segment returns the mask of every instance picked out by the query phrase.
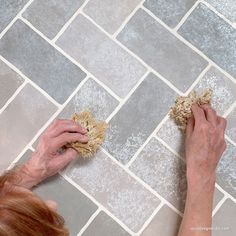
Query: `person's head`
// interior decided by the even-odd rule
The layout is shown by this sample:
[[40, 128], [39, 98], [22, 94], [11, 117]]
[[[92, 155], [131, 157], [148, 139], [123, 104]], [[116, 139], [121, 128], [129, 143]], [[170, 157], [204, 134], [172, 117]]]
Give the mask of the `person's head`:
[[14, 171], [10, 171], [1, 176], [0, 177], [0, 236], [43, 236], [47, 235], [54, 236], [68, 236], [69, 233], [64, 224], [64, 220], [53, 208], [53, 204], [47, 203], [43, 201], [38, 197], [30, 191], [26, 189], [12, 185], [13, 180], [14, 176]]

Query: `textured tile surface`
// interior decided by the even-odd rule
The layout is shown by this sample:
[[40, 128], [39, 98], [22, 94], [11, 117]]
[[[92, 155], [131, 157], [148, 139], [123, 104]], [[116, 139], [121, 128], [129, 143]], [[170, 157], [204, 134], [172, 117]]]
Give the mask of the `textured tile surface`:
[[135, 53], [154, 69], [176, 86], [179, 90], [185, 91], [193, 83], [200, 73], [206, 66], [207, 62], [173, 35], [143, 10], [139, 9], [118, 36], [118, 40]]
[[218, 211], [213, 218], [213, 227], [214, 231], [213, 232], [213, 236], [222, 236], [222, 235], [226, 236], [230, 236], [235, 235], [236, 229], [235, 223], [236, 207], [236, 203], [229, 199], [227, 199], [220, 209]]
[[[233, 76], [236, 77], [236, 29], [231, 26], [227, 23], [221, 18], [203, 4], [199, 4], [182, 26], [178, 31], [182, 36], [199, 49], [204, 53], [212, 60], [221, 67]], [[204, 24], [201, 23], [204, 22]]]
[[148, 144], [144, 148], [132, 164], [130, 170], [136, 174], [140, 178], [154, 189], [158, 193], [167, 200], [178, 209], [183, 212], [185, 202], [187, 185], [186, 181], [185, 164], [182, 160], [175, 156], [167, 149], [155, 139], [153, 137]]
[[21, 71], [49, 94], [53, 98], [60, 103], [63, 103], [70, 95], [85, 76], [85, 73], [80, 70], [77, 66], [72, 63], [60, 53], [20, 20], [18, 20], [4, 36], [0, 41], [0, 54], [17, 67]]
[[111, 0], [92, 0], [94, 1], [89, 1], [88, 3], [83, 10], [83, 11], [99, 24], [101, 27], [105, 29], [108, 33], [113, 34], [119, 28], [122, 23], [126, 18], [134, 9], [141, 1], [142, 0], [121, 0], [117, 1]]
[[125, 224], [133, 231], [137, 232], [148, 218], [160, 202], [156, 197], [147, 190], [123, 170], [101, 151], [100, 150], [93, 159], [89, 160], [79, 159], [67, 172], [67, 176], [69, 177], [83, 188], [99, 202], [103, 205], [115, 216]]
[[2, 108], [9, 98], [13, 95], [16, 90], [24, 81], [24, 79], [10, 68], [2, 61], [0, 59], [0, 109]]
[[187, 13], [197, 0], [147, 0], [144, 2], [144, 6], [151, 11], [166, 24], [171, 27], [175, 27], [180, 21], [186, 13]]
[[118, 160], [123, 163], [127, 163], [152, 132], [167, 113], [171, 104], [173, 103], [175, 96], [175, 92], [171, 89], [163, 82], [159, 78], [152, 74], [149, 74], [125, 104], [111, 120], [109, 123], [109, 127], [106, 140], [103, 146]]
[[236, 198], [236, 171], [235, 173], [236, 167], [236, 147], [231, 144], [232, 143], [227, 142], [227, 148], [222, 157], [218, 165], [217, 172], [217, 182], [222, 188], [228, 192], [235, 198]]
[[0, 33], [15, 17], [24, 6], [29, 0], [0, 0]]
[[229, 137], [235, 142], [236, 142], [236, 107], [227, 117], [227, 130], [226, 132]]
[[156, 235], [165, 236], [176, 236], [178, 232], [179, 227], [181, 222], [181, 217], [175, 212], [170, 208], [168, 206], [164, 205], [158, 212], [150, 223], [140, 236], [152, 236]]
[[[40, 93], [34, 88], [30, 85], [26, 85], [16, 97], [13, 101], [0, 115], [0, 126], [1, 134], [0, 138], [1, 160], [0, 171], [7, 167], [17, 156], [33, 137], [36, 133], [56, 110], [56, 107], [50, 102]], [[34, 98], [32, 101], [32, 97]]]
[[33, 24], [33, 25], [50, 39], [56, 36], [56, 35], [64, 25], [80, 7], [83, 4], [84, 0], [56, 0], [58, 1], [52, 0], [43, 0], [45, 1], [36, 0], [30, 5], [24, 13], [23, 16], [25, 18]]
[[109, 38], [87, 19], [80, 14], [72, 23], [56, 43], [64, 50], [109, 87], [119, 96], [124, 97], [143, 75], [146, 70], [139, 62]]
[[94, 235], [99, 236], [129, 236], [130, 234], [128, 233], [111, 218], [104, 212], [100, 212], [92, 222], [82, 235], [83, 236], [90, 236]]

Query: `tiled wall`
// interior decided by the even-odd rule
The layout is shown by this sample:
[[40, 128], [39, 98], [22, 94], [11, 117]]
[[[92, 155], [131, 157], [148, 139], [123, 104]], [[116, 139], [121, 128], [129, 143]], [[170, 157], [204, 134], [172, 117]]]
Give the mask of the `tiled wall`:
[[108, 0], [44, 0], [0, 0], [0, 143], [1, 155], [0, 170], [2, 171], [17, 162], [21, 163], [31, 156], [42, 132], [56, 118], [68, 118], [75, 112], [79, 112], [85, 109], [92, 111], [96, 118], [109, 121], [109, 128], [106, 139], [98, 153], [90, 160], [77, 160], [68, 166], [64, 171], [40, 185], [34, 191], [44, 199], [52, 199], [59, 203], [59, 211], [64, 217], [72, 236], [120, 236], [124, 235], [157, 236], [176, 236], [182, 218], [186, 194], [186, 168], [184, 156], [184, 138], [175, 125], [168, 117], [169, 110], [178, 95], [188, 94], [193, 88], [199, 91], [209, 88], [214, 89], [213, 107], [229, 121], [226, 134], [227, 148], [218, 166], [214, 201], [213, 220], [213, 236], [229, 236], [236, 235], [235, 217], [236, 213], [236, 0], [122, 0], [118, 1]]

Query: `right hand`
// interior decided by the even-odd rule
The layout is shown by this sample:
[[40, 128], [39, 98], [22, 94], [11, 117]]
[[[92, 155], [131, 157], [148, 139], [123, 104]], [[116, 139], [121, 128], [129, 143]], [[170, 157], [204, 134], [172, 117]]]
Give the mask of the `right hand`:
[[226, 120], [216, 114], [216, 111], [212, 109], [209, 105], [198, 106], [197, 104], [192, 106], [193, 117], [189, 119], [187, 126], [186, 135], [185, 148], [186, 152], [187, 174], [187, 179], [189, 184], [197, 185], [201, 183], [205, 183], [211, 180], [215, 184], [215, 174], [217, 165], [223, 153], [226, 148], [226, 144], [224, 136], [225, 131], [226, 127]]

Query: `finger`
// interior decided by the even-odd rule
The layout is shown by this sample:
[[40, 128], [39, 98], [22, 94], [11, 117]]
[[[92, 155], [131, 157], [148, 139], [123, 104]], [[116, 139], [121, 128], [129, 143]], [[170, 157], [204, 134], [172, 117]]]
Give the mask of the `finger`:
[[217, 124], [217, 115], [215, 110], [213, 109], [208, 105], [203, 105], [201, 106], [205, 113], [206, 118], [208, 122], [209, 122], [214, 126], [218, 125]]
[[221, 129], [223, 133], [225, 132], [227, 124], [227, 120], [225, 118], [218, 116], [217, 115], [217, 120], [219, 128]]
[[190, 117], [192, 118], [189, 118], [186, 129], [186, 136], [189, 137], [192, 133], [194, 129], [194, 117]]
[[78, 141], [82, 143], [87, 143], [88, 141], [88, 137], [84, 135], [77, 133], [64, 133], [59, 136], [55, 138], [53, 138], [52, 143], [52, 148], [56, 150], [57, 150], [68, 143], [70, 143]]
[[205, 115], [204, 110], [197, 105], [198, 104], [193, 104], [191, 109], [192, 109], [193, 114], [195, 122], [195, 126], [199, 126], [198, 125], [207, 121]]

